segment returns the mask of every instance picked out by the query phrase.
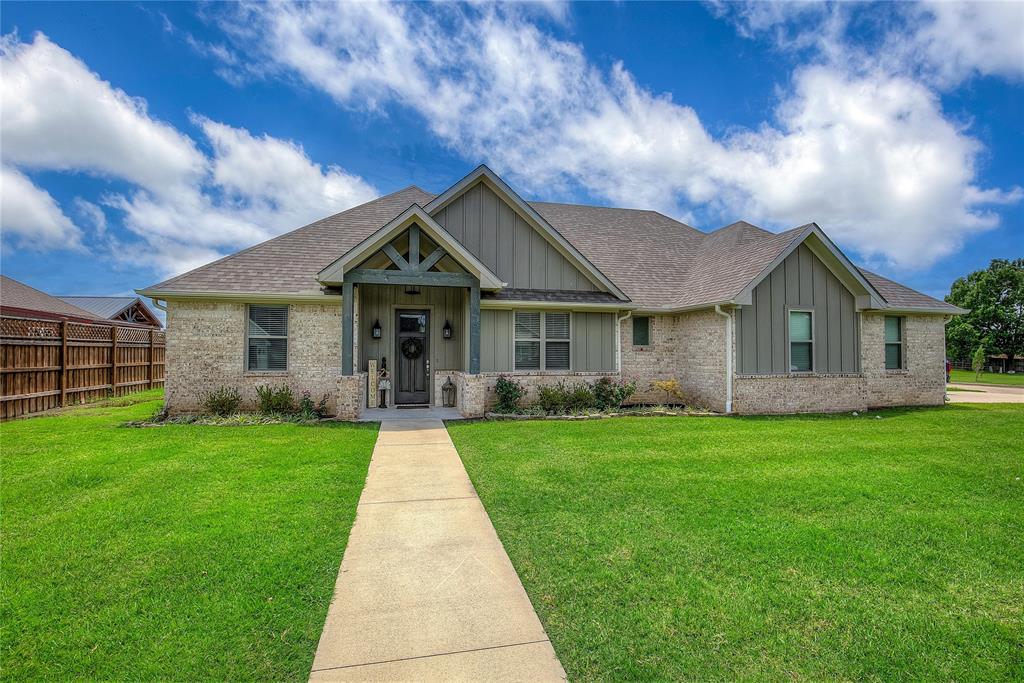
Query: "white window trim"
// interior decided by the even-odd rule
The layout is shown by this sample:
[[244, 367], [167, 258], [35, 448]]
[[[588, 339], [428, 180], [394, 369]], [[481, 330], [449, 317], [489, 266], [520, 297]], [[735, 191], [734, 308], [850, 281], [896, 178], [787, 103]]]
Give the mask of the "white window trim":
[[[244, 346], [243, 366], [245, 374], [260, 375], [284, 375], [290, 371], [290, 353], [291, 349], [290, 338], [291, 325], [290, 316], [292, 307], [288, 304], [269, 304], [260, 303], [246, 305], [244, 324], [244, 335], [245, 339]], [[286, 343], [285, 370], [262, 370], [249, 368], [249, 342], [251, 338], [260, 339], [285, 339]], [[262, 307], [279, 307], [283, 305], [286, 309], [286, 335], [250, 335], [250, 311], [253, 306]]]
[[[813, 309], [809, 308], [787, 308], [786, 317], [786, 338], [787, 342], [786, 355], [786, 366], [789, 374], [798, 374], [803, 375], [815, 373], [815, 313]], [[810, 339], [794, 341], [790, 339], [791, 313], [810, 313]], [[810, 368], [807, 370], [793, 370], [791, 355], [792, 343], [810, 343]]]
[[[885, 348], [890, 345], [898, 345], [900, 348], [899, 359], [900, 357], [900, 366], [897, 368], [892, 368], [884, 367], [887, 372], [902, 372], [906, 370], [906, 357], [905, 353], [906, 349], [905, 342], [906, 333], [905, 326], [905, 316], [891, 315], [887, 315], [883, 317], [883, 367], [886, 362]], [[898, 322], [900, 339], [898, 342], [890, 342], [885, 337], [885, 318], [896, 318]]]
[[[533, 309], [512, 309], [512, 345], [511, 354], [513, 372], [546, 372], [559, 373], [572, 372], [573, 333], [574, 317], [571, 311], [562, 310], [548, 311]], [[521, 369], [516, 366], [515, 344], [520, 341], [525, 342], [540, 342], [540, 367], [536, 369]], [[569, 367], [564, 369], [547, 369], [546, 345], [548, 341], [566, 342], [569, 346]], [[516, 329], [516, 317], [517, 313], [539, 313], [539, 338], [522, 338], [517, 336]], [[556, 338], [548, 339], [546, 333], [546, 317], [547, 313], [565, 314], [569, 315], [569, 329], [567, 338]]]

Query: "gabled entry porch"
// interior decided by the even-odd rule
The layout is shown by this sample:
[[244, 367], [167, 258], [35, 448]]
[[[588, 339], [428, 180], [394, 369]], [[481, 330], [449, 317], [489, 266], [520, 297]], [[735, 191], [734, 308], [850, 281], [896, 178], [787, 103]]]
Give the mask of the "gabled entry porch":
[[432, 219], [420, 206], [414, 205], [319, 274], [320, 282], [342, 295], [342, 375], [369, 372], [372, 363], [379, 370], [386, 365], [391, 382], [387, 405], [438, 405], [436, 378], [442, 371], [480, 373], [480, 288], [496, 290], [503, 286], [496, 276]]

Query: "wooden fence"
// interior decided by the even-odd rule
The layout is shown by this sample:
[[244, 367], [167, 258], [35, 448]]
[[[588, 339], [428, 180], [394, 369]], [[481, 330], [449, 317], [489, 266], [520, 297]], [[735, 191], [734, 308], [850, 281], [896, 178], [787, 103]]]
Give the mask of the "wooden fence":
[[122, 395], [164, 385], [165, 332], [146, 327], [83, 323], [3, 316], [0, 320], [0, 419], [7, 419], [100, 398]]

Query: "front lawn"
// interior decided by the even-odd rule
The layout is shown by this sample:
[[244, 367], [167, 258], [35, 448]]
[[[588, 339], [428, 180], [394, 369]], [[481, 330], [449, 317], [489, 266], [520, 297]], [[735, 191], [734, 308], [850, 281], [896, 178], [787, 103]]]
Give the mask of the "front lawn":
[[377, 428], [371, 425], [216, 427], [174, 425], [155, 428], [123, 428], [122, 421], [149, 418], [159, 407], [159, 392], [119, 399], [112, 405], [74, 409], [62, 415], [13, 421], [0, 426], [2, 442], [2, 574], [0, 578], [0, 669], [5, 680], [306, 680], [365, 477]]
[[1024, 594], [1024, 405], [959, 405], [865, 415], [741, 418], [631, 418], [596, 421], [469, 422], [448, 424], [457, 448], [571, 680], [1021, 680], [1024, 676]]
[[968, 370], [959, 370], [955, 369], [951, 371], [951, 382], [958, 383], [999, 385], [1024, 386], [1024, 373], [1008, 374], [983, 372], [980, 379], [976, 379], [977, 376], [975, 372]]

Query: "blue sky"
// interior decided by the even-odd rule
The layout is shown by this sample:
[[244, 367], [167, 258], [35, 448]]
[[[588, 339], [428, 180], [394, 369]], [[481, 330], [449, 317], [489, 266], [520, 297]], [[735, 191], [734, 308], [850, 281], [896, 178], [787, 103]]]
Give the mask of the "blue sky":
[[549, 3], [459, 6], [358, 4], [270, 5], [4, 2], [2, 17], [2, 272], [52, 293], [122, 294], [410, 183], [438, 192], [484, 161], [528, 198], [654, 208], [708, 231], [742, 218], [774, 230], [816, 220], [857, 262], [939, 297], [954, 279], [998, 257], [1024, 257], [1024, 3], [850, 4]]

